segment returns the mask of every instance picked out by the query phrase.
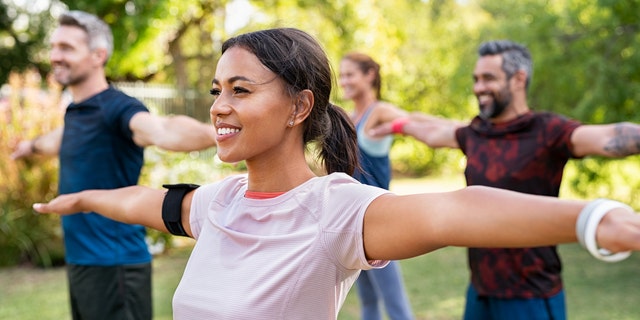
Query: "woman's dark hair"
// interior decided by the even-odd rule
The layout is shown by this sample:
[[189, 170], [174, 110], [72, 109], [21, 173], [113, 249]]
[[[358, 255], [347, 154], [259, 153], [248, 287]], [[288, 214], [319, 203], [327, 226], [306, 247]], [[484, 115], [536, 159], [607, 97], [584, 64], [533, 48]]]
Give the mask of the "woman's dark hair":
[[348, 116], [343, 109], [329, 102], [334, 78], [328, 59], [324, 51], [318, 42], [308, 34], [300, 30], [292, 28], [275, 28], [243, 34], [227, 40], [222, 44], [222, 53], [233, 47], [240, 47], [254, 54], [262, 64], [284, 80], [290, 96], [294, 97], [303, 90], [308, 89], [314, 94], [314, 104], [310, 114], [303, 124], [304, 128], [303, 139], [305, 146], [310, 142], [317, 142], [321, 148], [319, 157], [327, 173], [338, 172], [344, 172], [351, 175], [358, 166], [356, 131]]
[[376, 91], [376, 98], [381, 101], [381, 84], [380, 65], [375, 61], [368, 55], [362, 53], [356, 52], [352, 52], [347, 54], [343, 58], [343, 60], [348, 60], [353, 62], [358, 65], [358, 67], [362, 73], [366, 73], [372, 71], [374, 72], [375, 76], [373, 80], [372, 86]]

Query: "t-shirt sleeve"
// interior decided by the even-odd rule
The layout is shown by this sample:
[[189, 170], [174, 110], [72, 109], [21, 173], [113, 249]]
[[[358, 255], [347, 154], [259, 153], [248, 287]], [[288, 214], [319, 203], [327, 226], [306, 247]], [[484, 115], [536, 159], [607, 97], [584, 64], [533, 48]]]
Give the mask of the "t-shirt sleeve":
[[215, 193], [217, 192], [219, 183], [212, 183], [214, 184], [203, 185], [196, 189], [192, 201], [190, 211], [190, 225], [193, 238], [197, 240], [199, 236], [204, 224], [207, 219], [208, 209], [210, 201], [215, 197]]
[[462, 126], [464, 127], [460, 127], [455, 130], [455, 138], [461, 151], [465, 154], [466, 154], [466, 144], [467, 130], [469, 130], [469, 126]]
[[109, 95], [105, 98], [110, 100], [106, 107], [104, 109], [107, 125], [126, 137], [130, 138], [133, 134], [130, 127], [130, 121], [134, 115], [140, 112], [150, 112], [143, 103], [137, 99], [127, 95], [113, 88]]
[[369, 205], [378, 197], [389, 192], [388, 190], [358, 183], [334, 183], [329, 186], [325, 202], [328, 214], [323, 218], [323, 240], [327, 251], [336, 262], [347, 269], [368, 269], [386, 266], [389, 261], [367, 260], [364, 252], [363, 229], [364, 216]]
[[561, 153], [564, 157], [569, 158], [573, 157], [572, 152], [573, 147], [571, 143], [571, 137], [575, 129], [581, 125], [579, 121], [567, 118], [560, 115], [548, 114], [548, 119], [546, 122], [546, 128], [544, 131], [547, 136], [545, 140], [548, 148], [556, 150]]
[[140, 112], [150, 112], [141, 102], [137, 100], [132, 98], [129, 107], [125, 108], [122, 113], [120, 117], [120, 128], [123, 134], [130, 137], [133, 134], [131, 130], [130, 123], [131, 120], [134, 115]]
[[197, 188], [192, 199], [190, 214], [190, 225], [193, 238], [198, 239], [204, 226], [210, 218], [210, 214], [216, 213], [211, 211], [212, 203], [221, 201], [224, 203], [231, 203], [238, 199], [232, 199], [239, 194], [244, 194], [244, 192], [238, 190], [244, 190], [246, 185], [246, 175], [234, 175], [210, 184], [203, 185]]

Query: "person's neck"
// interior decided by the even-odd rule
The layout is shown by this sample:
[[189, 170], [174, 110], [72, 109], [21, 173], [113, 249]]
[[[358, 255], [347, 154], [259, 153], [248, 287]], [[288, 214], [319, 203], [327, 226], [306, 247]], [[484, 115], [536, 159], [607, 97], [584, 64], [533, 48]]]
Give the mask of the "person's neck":
[[91, 77], [81, 83], [75, 84], [68, 87], [68, 88], [72, 95], [74, 104], [85, 100], [105, 90], [110, 86], [104, 77]]
[[491, 122], [495, 124], [498, 123], [503, 123], [514, 120], [521, 116], [530, 112], [530, 109], [526, 101], [527, 100], [515, 98], [513, 102], [497, 117], [490, 119]]
[[[286, 192], [295, 188], [312, 178], [317, 176], [305, 162], [295, 161], [291, 161], [285, 170], [272, 170], [273, 166], [267, 164], [267, 167], [257, 168], [255, 163], [247, 162], [248, 184], [248, 190], [254, 192]], [[264, 163], [259, 166], [266, 165]]]
[[353, 100], [354, 104], [354, 109], [356, 113], [360, 111], [364, 111], [377, 101], [375, 94], [369, 92], [356, 97], [355, 96]]
[[[286, 192], [296, 187], [310, 179], [316, 176], [309, 166], [307, 162], [305, 151], [301, 147], [302, 143], [302, 133], [291, 132], [293, 134], [288, 135], [276, 146], [270, 150], [245, 161], [248, 177], [248, 190], [259, 192]], [[293, 130], [303, 130], [294, 126]]]
[[354, 105], [354, 111], [352, 117], [354, 123], [357, 123], [367, 111], [371, 107], [378, 101], [375, 95], [367, 94], [353, 99]]

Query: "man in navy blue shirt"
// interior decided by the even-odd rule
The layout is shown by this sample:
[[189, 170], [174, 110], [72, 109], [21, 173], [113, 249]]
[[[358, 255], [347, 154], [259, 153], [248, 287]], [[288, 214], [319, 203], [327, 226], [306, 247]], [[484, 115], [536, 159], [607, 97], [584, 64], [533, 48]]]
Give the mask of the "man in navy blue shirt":
[[[89, 189], [113, 189], [137, 184], [143, 163], [143, 147], [153, 145], [172, 151], [188, 151], [205, 149], [215, 145], [213, 126], [198, 121], [186, 116], [163, 117], [150, 114], [142, 103], [109, 85], [105, 76], [105, 66], [113, 50], [113, 37], [109, 26], [94, 15], [79, 11], [72, 11], [62, 14], [50, 40], [51, 48], [50, 56], [54, 78], [69, 90], [73, 100], [66, 109], [63, 127], [30, 141], [22, 141], [11, 156], [16, 159], [34, 154], [59, 155], [60, 163], [59, 193], [64, 194]], [[138, 225], [130, 225], [114, 221], [94, 213], [85, 214], [80, 213], [62, 218], [70, 296], [73, 319], [152, 319], [151, 280], [151, 257], [145, 242], [145, 228]]]

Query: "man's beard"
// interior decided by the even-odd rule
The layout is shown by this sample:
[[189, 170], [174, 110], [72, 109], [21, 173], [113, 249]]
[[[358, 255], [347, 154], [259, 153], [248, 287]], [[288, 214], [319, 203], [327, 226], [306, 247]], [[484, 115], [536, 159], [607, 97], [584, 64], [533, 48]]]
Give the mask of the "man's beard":
[[55, 78], [57, 82], [64, 86], [71, 86], [79, 84], [83, 82], [89, 77], [89, 73], [77, 74], [73, 74], [71, 70], [68, 68], [66, 68], [66, 75], [60, 77], [54, 74], [54, 78]]
[[506, 88], [500, 92], [500, 97], [493, 93], [491, 94], [493, 98], [493, 102], [489, 105], [484, 107], [480, 106], [479, 107], [480, 110], [479, 115], [482, 119], [487, 120], [495, 118], [501, 115], [507, 107], [511, 102], [511, 95], [507, 88]]

